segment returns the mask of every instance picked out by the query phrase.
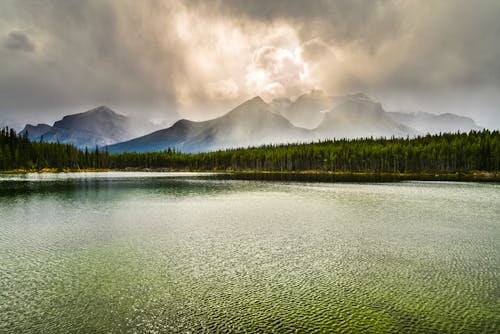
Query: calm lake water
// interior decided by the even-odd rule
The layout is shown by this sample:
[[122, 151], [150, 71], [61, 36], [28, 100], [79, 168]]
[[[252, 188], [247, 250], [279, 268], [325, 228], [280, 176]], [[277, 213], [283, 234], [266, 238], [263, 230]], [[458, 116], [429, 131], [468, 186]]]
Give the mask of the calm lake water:
[[386, 183], [382, 184], [265, 182], [253, 181], [216, 180], [200, 174], [148, 173], [82, 173], [58, 174], [0, 175], [0, 332], [26, 333], [217, 332], [411, 332], [496, 333], [500, 332], [500, 184], [421, 182]]

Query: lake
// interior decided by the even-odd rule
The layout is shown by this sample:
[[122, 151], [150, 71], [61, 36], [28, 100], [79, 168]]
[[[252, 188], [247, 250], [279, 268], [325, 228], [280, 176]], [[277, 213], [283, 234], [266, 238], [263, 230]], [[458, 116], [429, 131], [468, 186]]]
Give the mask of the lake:
[[498, 333], [500, 329], [500, 184], [482, 183], [410, 182], [386, 183], [307, 183], [213, 179], [209, 173], [108, 173], [14, 174], [0, 176], [0, 332], [25, 333], [49, 333], [72, 332], [86, 333], [239, 332], [355, 332]]

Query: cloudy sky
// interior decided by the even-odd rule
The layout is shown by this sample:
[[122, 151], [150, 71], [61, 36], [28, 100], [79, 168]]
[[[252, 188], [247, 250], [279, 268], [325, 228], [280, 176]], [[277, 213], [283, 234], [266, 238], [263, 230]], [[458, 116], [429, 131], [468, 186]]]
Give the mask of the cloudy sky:
[[63, 115], [82, 111], [104, 104], [121, 113], [168, 121], [180, 118], [205, 119], [221, 114], [248, 98], [259, 95], [267, 100], [284, 96], [295, 97], [314, 88], [320, 88], [334, 96], [362, 91], [381, 102], [387, 110], [427, 111], [437, 113], [452, 112], [473, 117], [480, 125], [500, 129], [500, 1], [496, 0], [405, 0], [346, 0], [342, 1], [312, 0], [229, 0], [225, 1], [189, 0], [94, 0], [1, 0], [0, 5], [0, 119], [36, 122], [52, 122]]

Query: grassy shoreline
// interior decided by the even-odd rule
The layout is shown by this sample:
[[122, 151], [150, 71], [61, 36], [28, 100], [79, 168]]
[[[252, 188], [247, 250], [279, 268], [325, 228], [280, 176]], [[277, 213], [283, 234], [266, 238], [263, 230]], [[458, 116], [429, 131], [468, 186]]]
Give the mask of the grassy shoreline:
[[380, 181], [393, 182], [409, 180], [420, 181], [458, 181], [481, 182], [500, 182], [500, 172], [477, 171], [463, 172], [432, 172], [410, 173], [365, 172], [340, 172], [309, 170], [305, 171], [277, 171], [255, 170], [203, 170], [160, 168], [137, 168], [115, 169], [65, 169], [59, 170], [55, 168], [45, 168], [43, 169], [20, 169], [0, 171], [0, 174], [54, 173], [95, 172], [193, 172], [212, 173], [212, 176], [217, 178], [255, 180], [285, 180], [308, 181], [323, 181], [327, 182], [344, 181]]

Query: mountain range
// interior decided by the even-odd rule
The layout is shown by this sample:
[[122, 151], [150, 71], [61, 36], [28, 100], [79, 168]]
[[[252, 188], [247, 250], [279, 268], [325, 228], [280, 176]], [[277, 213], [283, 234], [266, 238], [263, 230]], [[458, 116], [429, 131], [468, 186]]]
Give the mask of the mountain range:
[[273, 113], [270, 107], [259, 96], [245, 102], [221, 117], [201, 122], [195, 122], [183, 119], [178, 121], [171, 127], [125, 142], [109, 146], [109, 152], [135, 151], [139, 152], [164, 150], [170, 147], [186, 152], [192, 152], [207, 151], [235, 147], [276, 143], [293, 142], [310, 139], [308, 130], [293, 126], [285, 117]]
[[93, 148], [97, 146], [101, 147], [131, 139], [157, 129], [153, 123], [137, 118], [128, 117], [117, 113], [105, 106], [101, 106], [86, 112], [64, 116], [61, 120], [57, 121], [51, 126], [47, 124], [41, 124], [35, 125], [27, 124], [20, 134], [27, 132], [30, 139], [36, 141], [42, 139], [48, 142], [53, 142], [70, 143], [80, 148], [88, 147]]
[[326, 112], [335, 107], [346, 102], [353, 101], [361, 102], [364, 101], [370, 102], [372, 100], [369, 97], [362, 93], [339, 96], [329, 96], [323, 91], [318, 89], [314, 89], [309, 93], [307, 93], [300, 96], [294, 101], [288, 98], [273, 99], [270, 103], [274, 111], [282, 115], [290, 121], [294, 126], [312, 129], [320, 125]]
[[224, 115], [214, 119], [199, 122], [183, 119], [164, 129], [146, 120], [121, 115], [104, 106], [82, 113], [65, 116], [51, 126], [46, 124], [26, 125], [21, 133], [27, 132], [31, 140], [56, 141], [73, 144], [81, 148], [107, 147], [110, 153], [158, 151], [173, 148], [185, 152], [200, 152], [213, 150], [269, 144], [312, 141], [322, 139], [368, 137], [399, 137], [414, 136], [429, 133], [449, 132], [477, 130], [481, 129], [472, 119], [454, 114], [443, 114], [439, 115], [421, 112], [389, 112], [383, 109], [382, 105], [362, 93], [340, 96], [330, 96], [319, 90], [314, 90], [293, 100], [286, 98], [276, 99], [267, 103], [259, 97], [252, 98], [233, 109]]
[[[294, 101], [284, 98], [265, 103], [259, 96], [245, 102], [221, 117], [203, 122], [195, 122], [181, 119], [172, 126], [138, 138], [108, 146], [111, 153], [128, 152], [162, 151], [168, 148], [173, 148], [186, 152], [197, 152], [265, 144], [311, 141], [323, 139], [367, 137], [400, 137], [413, 136], [430, 133], [465, 131], [481, 129], [472, 119], [451, 114], [437, 115], [422, 113], [413, 113], [409, 114], [386, 112], [381, 105], [362, 93], [342, 96], [328, 96], [322, 91], [315, 90], [301, 96]], [[417, 129], [411, 125], [418, 125]]]
[[421, 133], [427, 133], [436, 134], [444, 132], [467, 132], [471, 130], [478, 130], [482, 129], [470, 118], [449, 113], [440, 114], [438, 115], [425, 112], [411, 112], [407, 113], [403, 112], [389, 112], [389, 117], [395, 121], [409, 126], [415, 129]]

